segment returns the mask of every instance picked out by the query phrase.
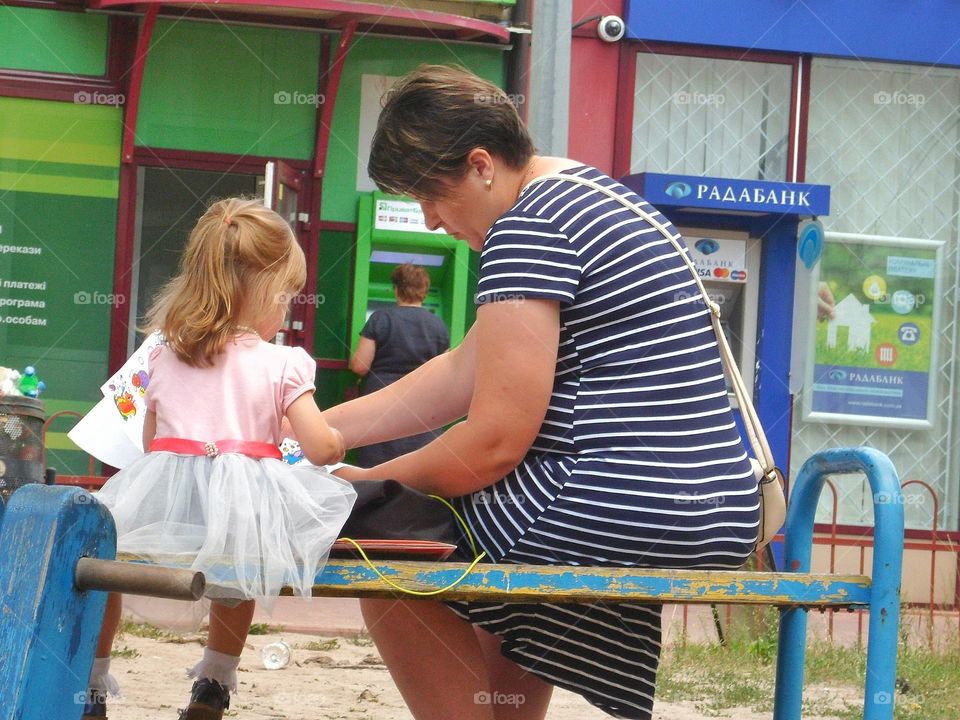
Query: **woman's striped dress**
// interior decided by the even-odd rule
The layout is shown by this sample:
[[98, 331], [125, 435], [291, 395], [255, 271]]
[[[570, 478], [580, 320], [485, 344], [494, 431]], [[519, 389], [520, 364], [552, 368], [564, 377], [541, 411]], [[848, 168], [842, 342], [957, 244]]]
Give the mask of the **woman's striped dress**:
[[[708, 312], [689, 271], [670, 242], [646, 222], [597, 191], [572, 182], [547, 180], [528, 184], [513, 207], [497, 221], [485, 237], [476, 303], [543, 298], [560, 301], [560, 341], [552, 399], [537, 439], [521, 465], [495, 485], [459, 500], [477, 542], [494, 562], [681, 568], [738, 568], [753, 550], [759, 522], [757, 486], [729, 406], [722, 366]], [[628, 604], [502, 604], [458, 602], [449, 604], [459, 615], [502, 637], [502, 654], [547, 681], [578, 693], [614, 717], [650, 718], [660, 646], [660, 606]], [[638, 203], [675, 233], [669, 222], [641, 198], [595, 169], [581, 166], [564, 172], [589, 177]]]

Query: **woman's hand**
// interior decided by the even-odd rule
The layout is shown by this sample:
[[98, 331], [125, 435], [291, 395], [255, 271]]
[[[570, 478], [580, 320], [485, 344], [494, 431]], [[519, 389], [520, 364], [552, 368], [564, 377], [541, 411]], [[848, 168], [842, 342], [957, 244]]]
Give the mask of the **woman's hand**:
[[466, 420], [457, 424], [425, 447], [376, 466], [377, 477], [389, 477], [422, 491], [448, 496], [463, 495], [491, 485], [519, 464], [529, 450], [544, 420], [552, 393], [558, 351], [560, 322], [558, 301], [538, 299], [489, 303], [479, 308], [476, 322], [471, 330], [476, 348], [476, 364], [472, 397]]
[[338, 449], [336, 458], [334, 462], [342, 462], [346, 453], [346, 449], [344, 439], [341, 432], [337, 428], [331, 427], [330, 429], [333, 434], [336, 441]]
[[473, 393], [475, 370], [475, 353], [474, 330], [470, 329], [459, 346], [430, 360], [414, 371], [376, 392], [327, 409], [324, 416], [328, 424], [338, 428], [342, 433], [348, 448], [391, 440], [439, 428], [461, 418], [467, 413]]
[[351, 481], [373, 479], [369, 477], [369, 469], [348, 465], [344, 465], [333, 472], [332, 474], [345, 480]]

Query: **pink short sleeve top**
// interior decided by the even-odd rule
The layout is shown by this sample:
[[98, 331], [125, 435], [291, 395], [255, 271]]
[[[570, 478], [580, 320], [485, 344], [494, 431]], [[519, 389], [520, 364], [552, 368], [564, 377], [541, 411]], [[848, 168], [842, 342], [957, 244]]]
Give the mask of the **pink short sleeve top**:
[[315, 390], [316, 363], [302, 348], [277, 346], [249, 333], [232, 339], [212, 367], [200, 368], [192, 367], [181, 361], [166, 347], [157, 348], [149, 358], [150, 379], [145, 396], [145, 406], [157, 414], [157, 437], [175, 437], [203, 441], [234, 439], [279, 443], [281, 421], [291, 403], [302, 395]]

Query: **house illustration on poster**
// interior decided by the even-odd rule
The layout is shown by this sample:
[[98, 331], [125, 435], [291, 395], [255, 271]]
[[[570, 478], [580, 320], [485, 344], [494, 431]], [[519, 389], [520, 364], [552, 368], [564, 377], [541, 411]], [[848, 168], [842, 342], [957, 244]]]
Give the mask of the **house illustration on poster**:
[[836, 347], [839, 327], [848, 327], [847, 349], [855, 351], [869, 351], [872, 325], [876, 320], [870, 313], [869, 305], [861, 303], [851, 292], [835, 306], [834, 318], [828, 322], [827, 345], [832, 349]]

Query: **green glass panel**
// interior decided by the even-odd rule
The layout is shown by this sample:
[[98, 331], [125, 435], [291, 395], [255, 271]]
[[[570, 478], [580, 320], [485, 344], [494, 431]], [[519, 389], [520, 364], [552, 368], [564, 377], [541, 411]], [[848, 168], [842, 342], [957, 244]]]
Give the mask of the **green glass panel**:
[[220, 153], [306, 159], [314, 154], [320, 35], [306, 32], [214, 24], [159, 21], [156, 26], [146, 67], [137, 133], [137, 145]]
[[10, 7], [0, 7], [0, 68], [70, 74], [100, 76], [105, 75], [108, 43], [108, 17], [56, 10]]
[[505, 75], [505, 53], [495, 47], [449, 44], [362, 36], [354, 40], [344, 66], [334, 112], [330, 143], [326, 165], [322, 210], [322, 219], [339, 221], [356, 222], [359, 193], [357, 189], [357, 159], [359, 143], [361, 92], [362, 75], [400, 76], [425, 63], [459, 64], [502, 86]]
[[[102, 397], [99, 388], [107, 376], [110, 322], [112, 304], [124, 305], [125, 299], [112, 296], [116, 227], [121, 111], [116, 108], [0, 97], [0, 313], [0, 365], [17, 369], [33, 364], [48, 387], [43, 397], [48, 415], [63, 408], [83, 412]], [[72, 449], [64, 434], [69, 422], [55, 429], [48, 444], [48, 464], [62, 473], [86, 473], [87, 455]]]
[[318, 369], [316, 384], [315, 400], [321, 409], [326, 409], [346, 401], [345, 394], [348, 388], [357, 386], [358, 377], [348, 370]]
[[353, 283], [352, 268], [354, 249], [354, 237], [352, 233], [321, 230], [319, 245], [319, 257], [316, 293], [324, 299], [316, 305], [314, 355], [323, 358], [347, 360], [349, 353], [348, 328], [351, 288]]

